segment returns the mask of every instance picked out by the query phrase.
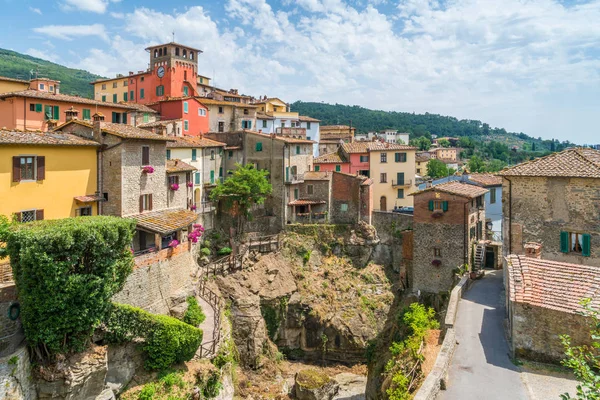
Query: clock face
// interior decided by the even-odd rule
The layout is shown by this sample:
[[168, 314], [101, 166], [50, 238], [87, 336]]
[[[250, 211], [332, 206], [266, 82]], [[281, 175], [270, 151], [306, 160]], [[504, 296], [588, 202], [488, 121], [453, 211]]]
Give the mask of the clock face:
[[157, 71], [157, 76], [160, 78], [164, 77], [165, 73], [165, 68], [162, 66], [160, 66]]

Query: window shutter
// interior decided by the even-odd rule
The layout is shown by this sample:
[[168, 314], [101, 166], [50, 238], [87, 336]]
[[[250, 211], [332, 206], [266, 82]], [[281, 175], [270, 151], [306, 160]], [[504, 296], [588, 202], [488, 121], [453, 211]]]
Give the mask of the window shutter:
[[143, 211], [143, 195], [140, 195], [139, 200], [139, 212], [142, 213]]
[[569, 251], [569, 233], [561, 230], [560, 235], [560, 248], [561, 252], [566, 253], [570, 252]]
[[44, 220], [44, 210], [42, 209], [38, 210], [36, 210], [36, 220]]
[[125, 124], [127, 124], [127, 113], [123, 113], [122, 123]]
[[40, 103], [36, 104], [35, 105], [35, 112], [42, 112], [42, 104], [38, 104]]
[[400, 160], [400, 153], [395, 153], [395, 162], [399, 162]]
[[150, 163], [149, 147], [144, 146], [143, 148], [142, 146], [142, 165], [149, 165]]
[[14, 156], [13, 159], [13, 182], [20, 182], [21, 180], [20, 158], [21, 157]]
[[38, 156], [37, 159], [37, 181], [41, 181], [45, 179], [45, 157], [43, 156]]
[[443, 201], [442, 203], [442, 207], [444, 212], [448, 211], [448, 201]]
[[192, 149], [192, 161], [195, 161], [197, 158], [197, 151], [196, 149]]
[[56, 120], [59, 120], [60, 118], [60, 111], [59, 106], [55, 106], [53, 107], [54, 117], [52, 117]]
[[252, 129], [252, 121], [248, 121], [248, 129]]
[[583, 234], [582, 237], [582, 255], [586, 257], [590, 257], [591, 253], [591, 235], [589, 234]]
[[151, 211], [153, 208], [153, 198], [152, 200], [153, 196], [151, 192], [149, 195], [149, 210]]
[[429, 200], [429, 211], [433, 211], [434, 209], [434, 202], [433, 200]]
[[52, 119], [52, 107], [47, 105], [44, 106], [44, 111], [45, 119], [47, 120]]

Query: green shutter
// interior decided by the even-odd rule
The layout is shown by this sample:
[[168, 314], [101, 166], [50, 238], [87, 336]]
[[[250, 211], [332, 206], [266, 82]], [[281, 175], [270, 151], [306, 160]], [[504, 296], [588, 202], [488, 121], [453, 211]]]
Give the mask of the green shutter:
[[128, 94], [129, 93], [125, 92], [123, 94], [123, 99], [126, 103], [128, 100]]
[[192, 161], [196, 161], [197, 157], [197, 149], [192, 149]]
[[166, 151], [166, 159], [169, 160], [171, 159], [171, 151], [172, 150], [168, 149]]
[[222, 178], [223, 176], [223, 169], [221, 166], [219, 169], [219, 178]]
[[252, 121], [248, 121], [247, 125], [248, 127], [248, 129], [252, 129]]
[[395, 162], [399, 162], [400, 160], [400, 153], [395, 153]]
[[40, 103], [36, 104], [35, 105], [35, 112], [42, 112], [42, 104], [38, 104]]
[[397, 173], [397, 185], [403, 185], [404, 183], [404, 175], [406, 175], [402, 172], [398, 172], [400, 173]]
[[262, 142], [257, 142], [256, 145], [256, 151], [262, 151]]
[[294, 189], [294, 199], [297, 200], [298, 200], [299, 196], [299, 189]]
[[590, 257], [591, 253], [591, 235], [589, 234], [583, 234], [582, 237], [582, 255], [586, 257]]
[[444, 212], [448, 211], [448, 201], [443, 201], [442, 203], [442, 207]]
[[433, 200], [429, 200], [429, 211], [433, 211], [434, 209], [434, 202]]
[[117, 114], [116, 112], [112, 112], [112, 123], [116, 123], [117, 121]]
[[106, 102], [106, 95], [103, 95], [102, 98], [102, 102]]
[[144, 99], [144, 89], [140, 89], [140, 99]]
[[53, 108], [54, 118], [55, 120], [59, 120], [60, 118], [60, 111], [59, 106], [54, 106]]
[[113, 94], [113, 103], [117, 103], [118, 100], [117, 95], [118, 94]]
[[184, 113], [188, 113], [189, 108], [188, 107], [188, 102], [183, 102], [183, 109]]
[[289, 182], [289, 167], [286, 167], [285, 174], [286, 182]]
[[569, 233], [561, 230], [560, 235], [560, 251], [564, 253], [568, 253], [569, 251]]
[[132, 91], [134, 90], [130, 91], [130, 101], [134, 101], [134, 91]]
[[341, 166], [340, 165], [336, 165], [335, 167], [335, 171], [338, 172], [342, 171], [341, 170]]
[[319, 172], [320, 170], [320, 166], [318, 165], [317, 164], [314, 168], [315, 172]]
[[215, 178], [215, 172], [216, 171], [212, 170], [210, 172], [210, 183], [213, 184], [214, 184]]
[[196, 173], [195, 176], [195, 184], [198, 185], [200, 184], [200, 173]]
[[161, 95], [159, 94], [159, 90], [160, 86], [156, 86], [156, 96], [157, 96]]
[[297, 155], [300, 154], [300, 146], [296, 146], [296, 153]]
[[184, 96], [188, 96], [188, 87], [186, 86], [184, 86], [183, 91]]
[[127, 124], [127, 113], [123, 113], [122, 122], [123, 124]]
[[84, 120], [88, 120], [91, 119], [91, 110], [89, 109], [83, 109], [83, 118]]

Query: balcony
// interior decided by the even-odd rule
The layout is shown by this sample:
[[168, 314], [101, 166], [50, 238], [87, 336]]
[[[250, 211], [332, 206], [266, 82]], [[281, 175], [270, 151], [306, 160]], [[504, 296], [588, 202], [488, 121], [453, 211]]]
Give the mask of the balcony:
[[289, 175], [285, 177], [285, 183], [288, 184], [296, 184], [303, 183], [304, 181], [304, 174], [289, 174]]
[[276, 128], [276, 134], [281, 136], [294, 137], [299, 137], [306, 138], [306, 130], [305, 128], [293, 127], [280, 127]]
[[395, 187], [408, 187], [412, 186], [413, 182], [412, 179], [407, 179], [409, 180], [404, 180], [400, 181], [396, 180], [392, 180], [392, 186]]
[[215, 210], [215, 205], [211, 202], [197, 202], [193, 205], [195, 205], [195, 212], [199, 214], [205, 213], [209, 213]]

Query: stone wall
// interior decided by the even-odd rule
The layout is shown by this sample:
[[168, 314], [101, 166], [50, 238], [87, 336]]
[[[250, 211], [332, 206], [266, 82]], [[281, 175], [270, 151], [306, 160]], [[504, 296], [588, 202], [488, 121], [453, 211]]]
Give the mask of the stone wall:
[[590, 321], [583, 316], [511, 301], [509, 304], [512, 323], [511, 333], [512, 337], [512, 350], [514, 356], [541, 362], [559, 363], [565, 357], [564, 352], [559, 336], [563, 334], [570, 334], [574, 345], [591, 344], [590, 331]]
[[[17, 321], [13, 321], [8, 318], [8, 309], [12, 303], [12, 302], [17, 300], [16, 285], [13, 283], [9, 284], [6, 284], [0, 287], [0, 338], [5, 337], [12, 334], [17, 330], [19, 325]], [[0, 345], [0, 355], [2, 348], [0, 343]]]
[[0, 399], [13, 400], [33, 400], [37, 398], [35, 388], [31, 374], [31, 368], [27, 346], [23, 345], [17, 349], [14, 353], [0, 359]]
[[406, 283], [407, 279], [411, 274], [412, 266], [412, 260], [406, 259], [404, 249], [406, 246], [405, 240], [413, 241], [412, 236], [408, 236], [404, 234], [413, 228], [413, 215], [389, 212], [375, 211], [372, 214], [372, 224], [376, 229], [380, 242], [376, 247], [373, 256], [373, 261], [380, 264], [393, 266], [394, 270], [400, 273], [400, 279]]
[[136, 257], [136, 267], [132, 273], [127, 279], [122, 290], [113, 297], [113, 301], [139, 307], [153, 313], [168, 314], [171, 306], [170, 298], [191, 284], [191, 278], [195, 272], [195, 264], [190, 251], [189, 252], [184, 244], [174, 249], [166, 249], [140, 257]]
[[[360, 187], [362, 180], [350, 175], [334, 172], [332, 178], [331, 210], [330, 219], [332, 223], [339, 224], [355, 224], [359, 222], [360, 204], [361, 197], [360, 194]], [[341, 211], [344, 203], [347, 207], [347, 211]]]
[[[172, 209], [175, 208], [188, 209], [188, 205], [193, 201], [193, 193], [194, 187], [190, 188], [186, 186], [187, 180], [187, 174], [189, 173], [183, 172], [173, 173], [167, 175], [170, 176], [177, 176], [179, 183], [179, 189], [175, 191], [171, 190], [168, 186], [167, 193], [167, 207]], [[190, 176], [190, 182], [193, 182], [193, 177]]]
[[[121, 193], [122, 189], [121, 184], [123, 173], [121, 166], [122, 164], [122, 153], [118, 144], [120, 140], [115, 137], [107, 135], [106, 142], [108, 146], [112, 146], [117, 145], [117, 147], [104, 151], [99, 154], [101, 165], [103, 165], [101, 176], [99, 178], [102, 191], [107, 201], [99, 203], [102, 215], [109, 215], [118, 216], [122, 215], [122, 197]], [[75, 123], [70, 126], [75, 126]]]
[[[512, 184], [512, 191], [508, 179], [503, 178], [503, 211], [504, 221], [503, 225], [505, 244], [512, 233], [511, 243], [504, 247], [505, 255], [510, 253], [519, 254], [523, 252], [523, 245], [527, 242], [537, 242], [542, 244], [542, 258], [557, 261], [596, 266], [600, 266], [600, 231], [598, 223], [600, 219], [600, 179], [572, 178], [518, 177], [509, 177]], [[584, 257], [577, 253], [561, 253], [560, 248], [560, 231], [591, 234], [591, 257]]]

